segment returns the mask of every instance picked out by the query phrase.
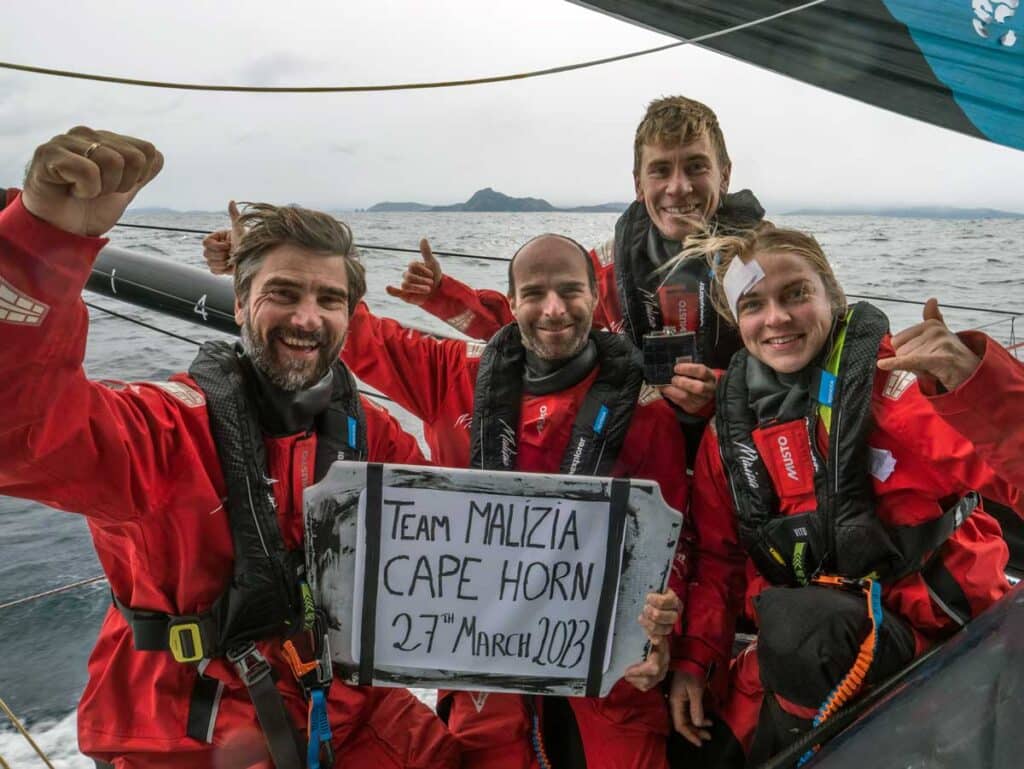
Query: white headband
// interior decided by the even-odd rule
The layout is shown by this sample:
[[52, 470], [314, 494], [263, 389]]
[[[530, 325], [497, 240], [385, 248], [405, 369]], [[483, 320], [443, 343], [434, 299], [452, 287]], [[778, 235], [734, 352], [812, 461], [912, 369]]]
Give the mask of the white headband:
[[724, 276], [723, 283], [729, 306], [733, 313], [734, 318], [738, 321], [738, 302], [741, 297], [748, 292], [760, 281], [766, 276], [759, 263], [754, 258], [745, 264], [740, 257], [736, 256], [732, 261]]

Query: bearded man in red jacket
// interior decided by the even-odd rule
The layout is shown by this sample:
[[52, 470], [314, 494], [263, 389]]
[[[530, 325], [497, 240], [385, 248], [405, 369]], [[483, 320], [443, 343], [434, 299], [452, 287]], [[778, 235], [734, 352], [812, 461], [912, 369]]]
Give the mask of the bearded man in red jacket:
[[82, 370], [88, 315], [80, 294], [108, 231], [140, 189], [159, 173], [164, 159], [150, 142], [79, 126], [37, 148], [23, 188], [0, 213], [0, 333], [5, 340], [0, 375], [0, 491], [85, 515], [114, 597], [89, 664], [89, 681], [78, 711], [79, 745], [101, 765], [122, 769], [329, 766], [335, 753], [345, 766], [456, 767], [458, 748], [438, 718], [404, 689], [359, 688], [332, 680], [317, 613], [304, 607], [302, 492], [336, 459], [423, 463], [416, 443], [386, 411], [361, 398], [339, 357], [353, 309], [365, 289], [363, 267], [350, 256], [351, 235], [347, 227], [320, 212], [257, 205], [246, 215], [247, 234], [235, 255], [236, 318], [242, 327], [242, 344], [206, 343], [188, 371], [165, 382], [131, 383], [90, 382]]

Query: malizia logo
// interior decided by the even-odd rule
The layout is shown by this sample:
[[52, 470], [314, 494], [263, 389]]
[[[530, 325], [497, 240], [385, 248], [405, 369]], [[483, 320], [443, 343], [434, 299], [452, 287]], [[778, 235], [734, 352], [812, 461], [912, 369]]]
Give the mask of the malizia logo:
[[1001, 46], [1012, 47], [1017, 43], [1017, 34], [1009, 25], [1019, 6], [1020, 0], [972, 0], [971, 4], [974, 15], [972, 22], [974, 29], [978, 36], [987, 39], [996, 39]]
[[506, 467], [512, 467], [514, 463], [514, 459], [517, 453], [516, 444], [516, 432], [503, 420], [499, 419], [501, 427], [500, 433], [501, 453], [502, 464]]
[[736, 441], [734, 444], [739, 450], [739, 460], [748, 484], [751, 488], [759, 488], [759, 484], [754, 469], [756, 463], [759, 459], [759, 455], [754, 447]]
[[789, 439], [784, 435], [780, 435], [777, 439], [777, 443], [779, 447], [783, 463], [786, 471], [786, 475], [793, 481], [799, 481], [799, 475], [789, 445]]
[[660, 324], [658, 323], [659, 311], [659, 307], [656, 294], [650, 291], [640, 288], [639, 291], [642, 303], [646, 313], [648, 322], [651, 327], [656, 327]]

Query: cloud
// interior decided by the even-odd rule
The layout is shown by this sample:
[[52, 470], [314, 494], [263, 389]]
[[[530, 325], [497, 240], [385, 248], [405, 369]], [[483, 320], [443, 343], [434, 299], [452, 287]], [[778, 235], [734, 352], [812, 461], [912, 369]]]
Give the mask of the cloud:
[[270, 86], [287, 85], [300, 86], [306, 84], [298, 81], [298, 77], [320, 69], [319, 62], [293, 53], [281, 51], [263, 55], [243, 66], [239, 72], [239, 83], [255, 86]]

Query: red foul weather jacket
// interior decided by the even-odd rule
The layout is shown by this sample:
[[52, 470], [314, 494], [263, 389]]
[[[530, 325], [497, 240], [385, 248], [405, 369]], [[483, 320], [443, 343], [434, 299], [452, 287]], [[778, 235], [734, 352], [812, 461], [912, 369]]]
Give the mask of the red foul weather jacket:
[[1024, 364], [997, 342], [981, 332], [969, 331], [958, 333], [960, 340], [982, 359], [979, 368], [955, 390], [940, 395], [928, 390], [927, 398], [938, 414], [963, 435], [974, 443], [980, 455], [1009, 483], [1024, 489]]
[[[0, 494], [30, 499], [86, 516], [99, 559], [115, 594], [132, 607], [179, 615], [206, 611], [224, 589], [233, 571], [232, 537], [223, 502], [226, 490], [202, 392], [183, 374], [168, 382], [106, 383], [87, 381], [82, 367], [89, 316], [80, 296], [95, 256], [107, 240], [69, 235], [33, 217], [16, 198], [0, 215], [0, 403]], [[253, 705], [234, 668], [224, 658], [211, 661], [203, 673], [220, 684], [206, 742], [186, 736], [190, 699], [197, 681], [197, 667], [175, 662], [169, 652], [135, 652], [129, 627], [119, 612], [110, 608], [88, 664], [89, 679], [79, 707], [78, 734], [81, 751], [123, 769], [188, 766], [209, 769], [270, 766]], [[438, 718], [404, 689], [357, 688], [335, 681], [329, 693], [328, 712], [341, 765], [393, 767], [455, 767], [459, 763], [457, 746]], [[265, 439], [280, 525], [287, 548], [302, 547], [302, 489], [313, 474], [316, 434]], [[364, 399], [369, 457], [377, 461], [424, 463], [416, 443], [385, 410]], [[277, 672], [277, 685], [293, 723], [304, 732], [308, 706], [281, 654], [279, 641], [259, 645]]]
[[[424, 422], [431, 444], [437, 446], [436, 464], [467, 468], [470, 460], [470, 428], [476, 380], [483, 343], [436, 339], [371, 314], [362, 304], [352, 316], [344, 358], [357, 377], [384, 393]], [[665, 738], [669, 728], [664, 698], [657, 688], [644, 694], [625, 681], [619, 681], [606, 698], [569, 698], [578, 722], [590, 769], [665, 767]], [[539, 766], [529, 739], [531, 725], [525, 699], [518, 695], [453, 692], [448, 726], [461, 745], [466, 768], [521, 769]], [[612, 475], [658, 481], [667, 504], [684, 511], [687, 493], [684, 441], [670, 407], [653, 388], [644, 387]], [[518, 469], [556, 474], [571, 434], [576, 413], [597, 371], [572, 388], [546, 396], [524, 395], [518, 428]], [[677, 595], [684, 596], [684, 558], [679, 555], [669, 581]]]
[[[914, 377], [906, 372], [878, 372], [875, 377], [870, 411], [875, 424], [869, 446], [890, 460], [873, 469], [872, 482], [877, 501], [876, 512], [887, 525], [917, 525], [940, 516], [944, 510], [938, 500], [976, 490], [1019, 511], [1024, 510], [1024, 499], [1019, 491], [1003, 482], [975, 451], [974, 447], [940, 418], [921, 393]], [[720, 698], [732, 646], [736, 617], [744, 610], [754, 618], [752, 599], [769, 585], [747, 557], [739, 541], [733, 504], [715, 430], [706, 431], [695, 469], [691, 509], [696, 542], [683, 625], [685, 631], [672, 666], [703, 678], [714, 664], [713, 692]], [[943, 564], [961, 587], [974, 615], [994, 603], [1010, 588], [1003, 573], [1008, 553], [996, 521], [980, 510], [969, 516], [944, 547]], [[921, 574], [914, 573], [883, 588], [884, 607], [902, 617], [915, 632], [919, 652], [955, 629], [955, 623], [932, 600]], [[784, 493], [780, 465], [766, 462], [785, 515], [815, 509], [815, 499]], [[887, 336], [882, 344], [880, 356], [892, 356]]]

